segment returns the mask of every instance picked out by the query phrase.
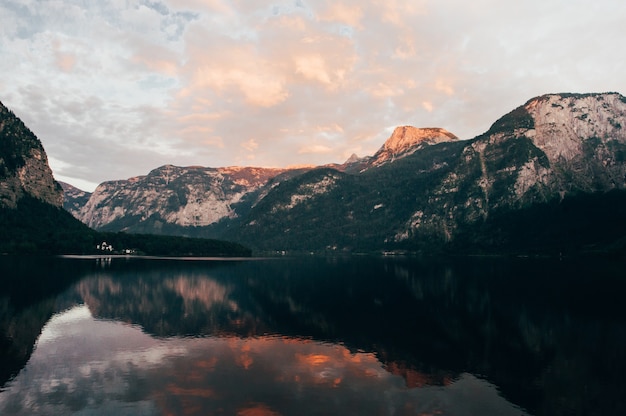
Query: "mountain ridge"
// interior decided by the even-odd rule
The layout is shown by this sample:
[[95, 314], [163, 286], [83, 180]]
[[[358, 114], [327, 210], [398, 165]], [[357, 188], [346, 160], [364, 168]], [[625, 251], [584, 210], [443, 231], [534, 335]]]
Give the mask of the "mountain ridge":
[[[107, 229], [218, 237], [246, 243], [261, 250], [386, 250], [407, 249], [421, 251], [458, 245], [462, 235], [470, 243], [479, 241], [497, 248], [497, 238], [483, 238], [476, 235], [482, 228], [492, 230], [492, 222], [514, 217], [515, 210], [527, 210], [540, 205], [549, 211], [552, 203], [582, 194], [590, 195], [612, 191], [624, 192], [626, 183], [626, 98], [616, 93], [570, 94], [562, 93], [535, 97], [496, 120], [486, 132], [470, 140], [462, 140], [443, 129], [400, 126], [374, 155], [362, 158], [352, 157], [340, 165], [334, 164], [294, 171], [286, 170], [274, 176], [268, 175], [249, 189], [243, 186], [237, 188], [229, 173], [210, 167], [221, 180], [193, 195], [193, 187], [157, 188], [167, 195], [174, 208], [133, 213], [133, 207], [148, 206], [157, 200], [140, 200], [155, 189], [124, 181], [115, 182], [116, 190], [103, 197], [92, 195], [90, 200], [111, 201], [82, 211], [83, 216], [91, 209], [97, 215], [119, 214], [114, 220], [100, 226]], [[190, 195], [202, 202], [198, 207], [210, 207], [215, 214], [210, 220], [189, 225], [173, 214], [181, 212]], [[134, 203], [124, 202], [123, 193], [138, 188]], [[511, 227], [499, 224], [500, 230], [506, 230], [509, 241]], [[160, 198], [159, 207], [167, 206], [167, 202]], [[182, 186], [186, 177], [180, 174]]]
[[[150, 202], [151, 210], [132, 212], [133, 216], [141, 216], [144, 220], [155, 213], [161, 215], [167, 222], [183, 226], [202, 227], [214, 224], [225, 218], [232, 218], [234, 214], [230, 206], [238, 203], [245, 194], [252, 194], [271, 180], [279, 181], [310, 170], [326, 167], [348, 172], [361, 171], [393, 162], [411, 154], [424, 146], [459, 139], [442, 128], [418, 128], [410, 126], [403, 126], [397, 128], [374, 155], [361, 158], [354, 155], [341, 165], [337, 164], [288, 168], [272, 168], [237, 166], [224, 167], [178, 166], [168, 164], [154, 169], [147, 174], [120, 180], [114, 180], [103, 182], [96, 188], [87, 202], [76, 201], [74, 195], [70, 192], [66, 194], [65, 207], [78, 219], [93, 228], [103, 227], [125, 216], [133, 204], [110, 211], [107, 206], [110, 200], [118, 198], [131, 188], [136, 192], [136, 184], [154, 187], [155, 183], [147, 184], [152, 177], [161, 176], [157, 181], [168, 187], [170, 179], [170, 170], [174, 175], [173, 181], [186, 175], [197, 185], [201, 183], [190, 178], [194, 174], [202, 171], [208, 175], [211, 171], [218, 175], [213, 187], [204, 187], [205, 194], [217, 197], [204, 200], [197, 192], [193, 195], [200, 204], [192, 206], [186, 206], [176, 215], [167, 215], [158, 206], [168, 205], [168, 201], [161, 197], [157, 204]], [[188, 190], [183, 197], [179, 191], [175, 197], [167, 191], [169, 197], [184, 202], [189, 199]], [[190, 211], [215, 214], [192, 220], [193, 215]], [[224, 180], [233, 183], [227, 185], [228, 189], [221, 189], [219, 182]], [[236, 186], [240, 193], [231, 192]]]

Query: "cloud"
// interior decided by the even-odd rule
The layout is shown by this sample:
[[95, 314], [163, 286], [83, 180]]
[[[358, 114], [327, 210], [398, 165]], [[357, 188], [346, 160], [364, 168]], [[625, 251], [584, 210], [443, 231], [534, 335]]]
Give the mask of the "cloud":
[[255, 139], [251, 139], [241, 144], [241, 146], [245, 149], [250, 152], [253, 152], [258, 149], [259, 145], [259, 144]]
[[282, 102], [289, 96], [288, 91], [285, 89], [284, 82], [277, 74], [273, 74], [268, 64], [260, 63], [261, 68], [256, 67], [259, 72], [249, 72], [241, 69], [233, 68], [218, 68], [207, 66], [198, 68], [193, 79], [192, 88], [202, 89], [207, 88], [222, 94], [231, 94], [236, 93], [230, 88], [233, 87], [245, 97], [245, 101], [252, 106], [270, 107]]
[[75, 67], [77, 62], [77, 58], [74, 52], [71, 47], [68, 47], [64, 44], [57, 38], [52, 41], [52, 48], [56, 62], [57, 67], [63, 72], [67, 73], [72, 72]]
[[305, 78], [318, 81], [327, 85], [331, 84], [331, 77], [327, 68], [326, 67], [326, 63], [323, 57], [319, 53], [314, 55], [306, 55], [294, 58], [297, 73], [302, 74]]
[[438, 91], [442, 92], [447, 95], [450, 96], [454, 95], [455, 91], [454, 87], [453, 87], [451, 82], [442, 78], [438, 78], [435, 82], [435, 89]]
[[358, 4], [351, 5], [344, 3], [330, 2], [324, 11], [323, 7], [319, 14], [321, 20], [341, 23], [355, 29], [362, 29], [361, 20], [363, 17], [363, 8]]
[[298, 153], [301, 154], [327, 154], [332, 152], [333, 150], [331, 147], [323, 145], [318, 144], [314, 144], [312, 145], [308, 145], [303, 147], [299, 149]]
[[[375, 153], [395, 125], [441, 126], [466, 140], [485, 131], [494, 120], [534, 96], [550, 92], [626, 91], [626, 59], [618, 54], [625, 31], [626, 8], [610, 0], [585, 3], [579, 0], [567, 3], [531, 1], [511, 4], [491, 0], [434, 2], [401, 0], [364, 2], [346, 0], [228, 2], [220, 0], [175, 0], [90, 2], [61, 0], [40, 7], [35, 1], [0, 3], [0, 72], [0, 99], [35, 130], [64, 175], [94, 182], [137, 175], [165, 163], [218, 166], [248, 163], [254, 139], [254, 160], [258, 165], [322, 164], [340, 160], [354, 151], [362, 155]], [[340, 125], [342, 130], [322, 135], [317, 126]]]

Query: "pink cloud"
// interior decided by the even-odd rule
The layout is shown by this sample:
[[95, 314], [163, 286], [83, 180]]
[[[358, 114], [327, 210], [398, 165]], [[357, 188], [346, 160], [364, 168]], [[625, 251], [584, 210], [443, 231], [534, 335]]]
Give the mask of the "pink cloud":
[[333, 148], [332, 148], [328, 146], [317, 144], [311, 144], [313, 145], [308, 145], [303, 147], [299, 149], [298, 153], [301, 154], [328, 154], [332, 152], [333, 152]]
[[322, 20], [338, 22], [345, 24], [358, 29], [362, 29], [363, 27], [361, 23], [364, 13], [360, 4], [349, 5], [345, 3], [332, 2], [326, 9], [320, 12], [320, 17]]

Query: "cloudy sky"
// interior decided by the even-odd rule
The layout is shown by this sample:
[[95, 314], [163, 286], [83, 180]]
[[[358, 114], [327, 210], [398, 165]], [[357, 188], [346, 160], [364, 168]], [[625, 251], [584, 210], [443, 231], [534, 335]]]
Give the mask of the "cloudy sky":
[[212, 166], [278, 166], [342, 162], [353, 153], [362, 156], [375, 153], [396, 126], [443, 127], [465, 140], [486, 131], [497, 118], [535, 96], [552, 92], [626, 92], [626, 3], [621, 0], [537, 0], [515, 1], [491, 0], [103, 0], [0, 0], [0, 100], [17, 114], [43, 142], [56, 178], [90, 191], [101, 181], [139, 176], [163, 164]]

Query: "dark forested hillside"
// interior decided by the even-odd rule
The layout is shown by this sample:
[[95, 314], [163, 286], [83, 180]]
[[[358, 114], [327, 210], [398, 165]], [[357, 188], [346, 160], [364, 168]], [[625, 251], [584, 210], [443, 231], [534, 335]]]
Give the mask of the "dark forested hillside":
[[[34, 198], [28, 196], [21, 198], [16, 209], [0, 209], [0, 253], [25, 254], [136, 254], [170, 256], [249, 256], [251, 253], [249, 249], [239, 244], [219, 240], [170, 236], [159, 236], [142, 234], [110, 233], [103, 233], [92, 230], [77, 220], [61, 208], [52, 206]], [[106, 248], [102, 248], [103, 241], [107, 243]]]
[[93, 242], [97, 233], [75, 219], [67, 212], [60, 208], [51, 205], [30, 196], [25, 196], [18, 201], [17, 207], [13, 209], [5, 208], [0, 208], [0, 253], [36, 254], [54, 254], [87, 253], [92, 251]]

